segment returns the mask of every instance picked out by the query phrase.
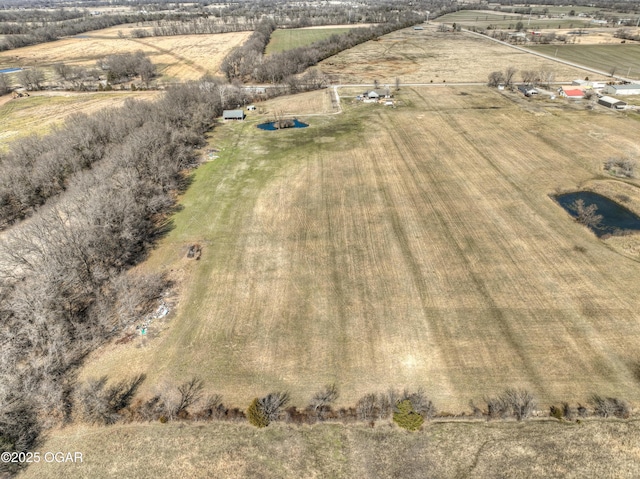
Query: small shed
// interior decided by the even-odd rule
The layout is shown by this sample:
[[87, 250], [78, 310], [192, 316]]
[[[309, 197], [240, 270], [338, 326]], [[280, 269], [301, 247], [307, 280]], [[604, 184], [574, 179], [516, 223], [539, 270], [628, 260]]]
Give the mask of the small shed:
[[628, 104], [615, 98], [607, 96], [603, 96], [598, 99], [598, 104], [602, 105], [608, 108], [617, 109], [624, 109]]
[[612, 85], [606, 85], [602, 90], [604, 94], [611, 95], [640, 95], [640, 84], [636, 84], [630, 83], [632, 84]]
[[538, 93], [538, 91], [534, 88], [528, 85], [520, 85], [519, 87], [518, 85], [518, 90], [524, 95], [528, 97], [539, 94]]
[[223, 119], [226, 120], [244, 120], [245, 116], [244, 111], [242, 110], [224, 110], [223, 113]]

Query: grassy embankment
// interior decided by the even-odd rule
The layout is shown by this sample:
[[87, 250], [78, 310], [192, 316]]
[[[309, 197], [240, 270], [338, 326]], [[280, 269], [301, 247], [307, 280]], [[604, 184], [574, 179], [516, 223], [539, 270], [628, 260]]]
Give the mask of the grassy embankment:
[[413, 434], [385, 424], [371, 428], [361, 425], [322, 424], [310, 427], [297, 427], [276, 423], [261, 431], [245, 424], [224, 423], [184, 424], [132, 424], [100, 428], [76, 427], [54, 432], [38, 450], [44, 451], [78, 451], [83, 453], [83, 463], [40, 463], [31, 465], [19, 478], [24, 479], [44, 479], [66, 477], [98, 479], [116, 477], [141, 478], [286, 478], [297, 477], [370, 478], [496, 478], [603, 478], [636, 477], [640, 474], [640, 460], [637, 445], [640, 434], [637, 421], [587, 421], [581, 425], [560, 423], [553, 421], [514, 422], [430, 423], [421, 431]]

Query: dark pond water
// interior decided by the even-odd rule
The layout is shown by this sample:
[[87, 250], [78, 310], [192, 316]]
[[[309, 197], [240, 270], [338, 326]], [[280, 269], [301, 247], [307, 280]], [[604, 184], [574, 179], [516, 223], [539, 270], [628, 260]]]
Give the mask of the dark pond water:
[[[270, 131], [274, 131], [278, 130], [274, 125], [275, 122], [267, 122], [269, 123], [265, 123], [257, 125], [259, 129]], [[309, 126], [309, 125], [299, 121], [296, 119], [294, 123], [293, 127], [288, 127], [291, 128], [305, 128]]]
[[640, 230], [640, 217], [621, 205], [601, 195], [586, 191], [581, 191], [559, 195], [555, 197], [559, 204], [573, 217], [577, 217], [577, 213], [571, 209], [571, 205], [577, 200], [582, 199], [586, 207], [594, 203], [597, 207], [596, 214], [602, 215], [602, 220], [600, 224], [597, 228], [591, 228], [596, 235], [600, 237], [604, 235], [627, 230]]
[[0, 69], [0, 74], [5, 73], [11, 73], [15, 72], [20, 71], [23, 69], [21, 68], [6, 68], [4, 69]]

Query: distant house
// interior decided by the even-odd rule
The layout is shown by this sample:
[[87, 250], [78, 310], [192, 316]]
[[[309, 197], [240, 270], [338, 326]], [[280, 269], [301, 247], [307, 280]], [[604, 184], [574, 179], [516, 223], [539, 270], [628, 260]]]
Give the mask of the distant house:
[[608, 95], [640, 95], [640, 84], [624, 84], [622, 85], [607, 85], [603, 88], [602, 92]]
[[247, 105], [247, 110], [250, 111], [254, 111], [256, 110], [256, 106], [254, 105], [249, 105], [248, 107]]
[[421, 26], [414, 26], [413, 29], [416, 30], [423, 30], [425, 29]]
[[628, 104], [615, 98], [607, 96], [603, 96], [598, 99], [598, 104], [602, 105], [609, 108], [616, 109], [624, 109]]
[[245, 116], [244, 111], [242, 110], [224, 110], [223, 113], [223, 119], [226, 120], [244, 120]]
[[364, 94], [365, 97], [370, 99], [391, 98], [392, 94], [391, 96], [389, 89], [381, 90], [383, 89], [379, 89], [377, 90], [373, 90], [369, 91]]

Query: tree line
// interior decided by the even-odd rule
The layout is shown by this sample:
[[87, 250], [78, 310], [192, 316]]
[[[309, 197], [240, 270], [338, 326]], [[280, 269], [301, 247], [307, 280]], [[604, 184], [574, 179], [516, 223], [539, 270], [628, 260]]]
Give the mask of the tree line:
[[23, 184], [14, 190], [15, 200], [33, 213], [29, 220], [13, 225], [0, 240], [0, 444], [11, 443], [13, 447], [25, 448], [31, 446], [42, 427], [69, 419], [73, 381], [72, 372], [86, 354], [148, 311], [167, 287], [167, 281], [162, 276], [133, 274], [127, 271], [144, 258], [150, 247], [169, 227], [167, 218], [175, 202], [176, 192], [186, 187], [189, 178], [184, 173], [198, 163], [198, 148], [204, 144], [204, 134], [223, 110], [242, 101], [242, 90], [210, 80], [182, 85], [168, 90], [160, 100], [153, 102], [128, 100], [123, 107], [89, 115], [76, 115], [51, 135], [16, 142], [9, 155], [13, 158], [11, 169], [3, 170], [1, 176], [5, 189], [13, 181]]

